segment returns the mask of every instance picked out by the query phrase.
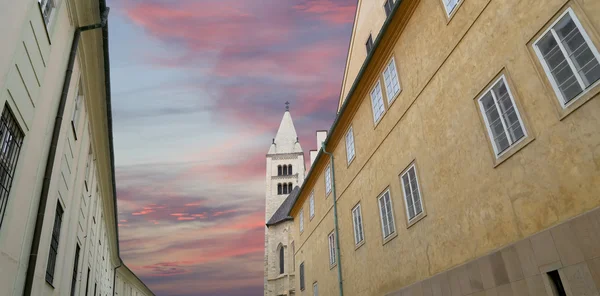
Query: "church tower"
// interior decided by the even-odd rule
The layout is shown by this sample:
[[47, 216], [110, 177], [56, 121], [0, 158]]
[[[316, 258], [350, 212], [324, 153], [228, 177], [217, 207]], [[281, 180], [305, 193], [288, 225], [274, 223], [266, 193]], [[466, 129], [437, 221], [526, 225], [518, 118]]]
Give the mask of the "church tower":
[[275, 137], [272, 142], [266, 157], [266, 185], [265, 216], [266, 225], [265, 234], [264, 281], [264, 296], [294, 295], [294, 279], [295, 269], [293, 260], [294, 244], [291, 240], [290, 230], [293, 222], [288, 216], [289, 210], [299, 190], [297, 188], [302, 185], [305, 177], [305, 167], [304, 154], [298, 139], [289, 109], [289, 103], [286, 102], [286, 109]]

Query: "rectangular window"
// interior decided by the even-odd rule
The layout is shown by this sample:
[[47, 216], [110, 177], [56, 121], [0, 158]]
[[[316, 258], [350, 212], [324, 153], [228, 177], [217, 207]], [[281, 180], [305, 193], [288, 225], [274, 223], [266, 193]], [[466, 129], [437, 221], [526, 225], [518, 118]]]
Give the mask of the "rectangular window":
[[89, 184], [90, 173], [92, 158], [92, 151], [91, 144], [88, 151], [88, 153], [86, 162], [85, 173], [85, 185], [86, 191], [89, 191], [89, 188], [91, 184]]
[[72, 279], [71, 290], [71, 296], [73, 296], [75, 295], [75, 291], [77, 279], [78, 269], [78, 265], [80, 250], [79, 244], [76, 244], [76, 249], [74, 263]]
[[91, 271], [89, 267], [88, 266], [87, 273], [85, 288], [85, 296], [88, 296], [88, 288], [90, 276]]
[[295, 270], [295, 242], [293, 241], [291, 242], [292, 254], [292, 264], [293, 262], [292, 266], [294, 272]]
[[304, 222], [303, 209], [301, 209], [299, 215], [299, 229], [300, 233], [302, 233], [304, 229]]
[[300, 271], [300, 290], [302, 290], [302, 292], [305, 288], [305, 283], [304, 266], [304, 262], [302, 262], [299, 267]]
[[54, 10], [55, 6], [54, 0], [37, 0], [40, 4], [42, 11], [42, 13], [46, 26], [48, 26], [50, 22], [50, 18], [52, 15], [52, 11]]
[[386, 14], [386, 17], [389, 17], [393, 10], [394, 0], [386, 0], [384, 5], [384, 9]]
[[336, 262], [336, 253], [335, 238], [333, 230], [329, 235], [328, 237], [329, 253], [329, 260], [330, 266], [335, 264]]
[[600, 79], [600, 55], [571, 8], [569, 8], [535, 43], [534, 48], [551, 83], [563, 107], [574, 100], [580, 94], [591, 88], [592, 85]]
[[390, 104], [401, 91], [397, 70], [394, 57], [393, 56], [390, 62], [389, 62], [384, 71], [384, 80], [388, 104]]
[[318, 284], [316, 281], [313, 285], [313, 296], [318, 296]]
[[480, 109], [483, 115], [487, 130], [495, 152], [497, 157], [510, 147], [526, 136], [523, 123], [504, 75], [503, 74], [483, 95], [479, 100]]
[[311, 192], [309, 199], [309, 214], [311, 220], [314, 217], [315, 213], [314, 192], [315, 191]]
[[389, 237], [395, 233], [395, 226], [393, 214], [391, 198], [389, 188], [385, 193], [380, 196], [378, 200], [379, 207], [381, 220], [382, 224], [382, 230], [384, 239]]
[[553, 295], [561, 296], [565, 296], [567, 295], [559, 273], [558, 270], [554, 270], [547, 273], [548, 276], [551, 284], [551, 288], [553, 291]]
[[353, 133], [353, 129], [351, 126], [345, 136], [346, 143], [347, 161], [348, 165], [354, 158], [355, 154], [354, 139]]
[[326, 195], [328, 196], [332, 189], [332, 185], [331, 170], [331, 165], [329, 164], [326, 169], [325, 174], [325, 183]]
[[4, 109], [0, 118], [0, 202], [0, 227], [1, 227], [4, 214], [6, 213], [7, 204], [18, 159], [23, 141], [24, 135], [8, 105], [5, 105]]
[[380, 82], [378, 81], [374, 88], [373, 89], [370, 94], [371, 98], [372, 106], [374, 121], [376, 124], [380, 120], [385, 111], [385, 109]]
[[355, 245], [357, 245], [362, 242], [363, 242], [364, 238], [363, 228], [362, 221], [362, 216], [360, 203], [352, 209], [353, 224], [354, 232]]
[[370, 53], [373, 48], [373, 42], [372, 35], [370, 34], [365, 45], [366, 45], [367, 56]]
[[47, 266], [46, 275], [46, 281], [51, 284], [53, 283], [55, 267], [57, 257], [57, 253], [59, 244], [60, 234], [62, 221], [63, 209], [59, 202], [57, 204], [55, 216], [51, 241]]
[[461, 0], [442, 0], [444, 4], [447, 15], [450, 16], [454, 10], [457, 6], [460, 1]]
[[415, 165], [413, 164], [401, 177], [404, 194], [406, 205], [408, 220], [410, 221], [423, 212], [421, 197], [418, 181], [416, 173]]
[[75, 134], [77, 134], [78, 125], [79, 123], [79, 119], [82, 107], [81, 105], [82, 103], [81, 86], [78, 86], [78, 87], [75, 99], [75, 105], [73, 110], [72, 119], [72, 127]]

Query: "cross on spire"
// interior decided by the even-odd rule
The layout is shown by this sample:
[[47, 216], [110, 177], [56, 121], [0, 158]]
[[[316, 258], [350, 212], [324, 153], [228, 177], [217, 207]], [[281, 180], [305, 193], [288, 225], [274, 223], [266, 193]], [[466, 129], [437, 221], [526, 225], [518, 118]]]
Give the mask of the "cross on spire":
[[288, 110], [289, 112], [289, 103], [290, 105], [289, 101], [287, 101], [285, 102], [286, 108], [285, 106], [287, 112]]

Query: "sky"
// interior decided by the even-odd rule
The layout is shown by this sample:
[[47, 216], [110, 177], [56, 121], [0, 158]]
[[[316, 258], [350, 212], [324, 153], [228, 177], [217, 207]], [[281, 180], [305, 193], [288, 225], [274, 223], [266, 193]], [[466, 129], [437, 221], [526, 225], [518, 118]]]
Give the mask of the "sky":
[[264, 215], [266, 154], [283, 115], [286, 100], [290, 102], [290, 109], [304, 153], [316, 148], [315, 130], [330, 128], [335, 116], [355, 9], [356, 0], [108, 0], [112, 12], [109, 18], [114, 131], [121, 253], [125, 263], [158, 295], [189, 296], [250, 296], [263, 294]]

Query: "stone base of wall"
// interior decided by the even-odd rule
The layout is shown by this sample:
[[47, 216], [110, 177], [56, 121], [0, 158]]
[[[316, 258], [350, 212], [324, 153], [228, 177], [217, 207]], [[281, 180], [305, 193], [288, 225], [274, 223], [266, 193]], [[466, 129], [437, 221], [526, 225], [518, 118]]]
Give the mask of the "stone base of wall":
[[592, 211], [562, 223], [551, 228], [484, 256], [387, 295], [388, 296], [514, 296], [558, 296], [555, 285], [556, 280], [552, 280], [549, 273], [557, 270], [567, 296], [600, 296], [600, 207]]

